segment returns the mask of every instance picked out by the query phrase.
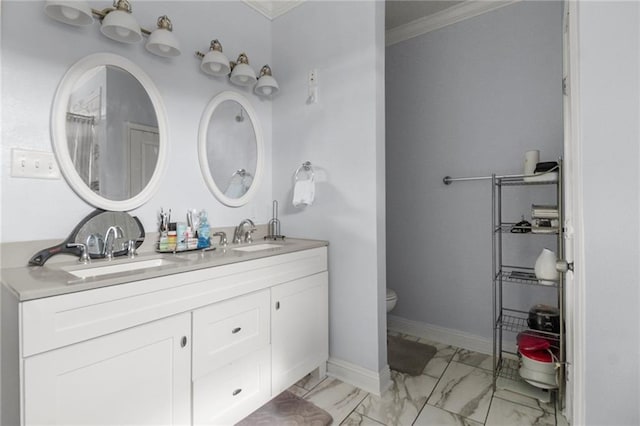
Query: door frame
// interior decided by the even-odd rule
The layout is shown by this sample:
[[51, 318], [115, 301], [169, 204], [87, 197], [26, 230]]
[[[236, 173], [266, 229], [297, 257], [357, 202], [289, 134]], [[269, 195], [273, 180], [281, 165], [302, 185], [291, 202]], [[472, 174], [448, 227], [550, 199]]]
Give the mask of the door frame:
[[566, 416], [571, 424], [585, 424], [585, 387], [585, 329], [586, 307], [584, 289], [584, 234], [582, 165], [580, 94], [580, 87], [578, 17], [579, 1], [564, 0], [563, 37], [563, 67], [565, 93], [563, 97], [564, 109], [564, 153], [565, 191], [563, 203], [565, 207], [565, 257], [568, 262], [573, 264], [573, 271], [566, 272], [565, 288], [567, 356], [566, 375], [567, 380], [566, 395]]

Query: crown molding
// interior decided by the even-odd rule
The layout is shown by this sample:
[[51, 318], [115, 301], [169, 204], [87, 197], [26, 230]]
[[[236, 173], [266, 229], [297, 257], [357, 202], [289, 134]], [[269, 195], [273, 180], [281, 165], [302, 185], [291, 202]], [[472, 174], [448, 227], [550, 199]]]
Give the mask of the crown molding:
[[493, 0], [489, 1], [479, 0], [469, 0], [464, 2], [450, 7], [441, 11], [425, 17], [417, 19], [401, 26], [386, 31], [386, 47], [427, 33], [483, 14], [521, 1], [522, 0]]
[[286, 13], [301, 4], [305, 0], [276, 0], [272, 1], [260, 0], [243, 0], [243, 2], [269, 19], [272, 20]]

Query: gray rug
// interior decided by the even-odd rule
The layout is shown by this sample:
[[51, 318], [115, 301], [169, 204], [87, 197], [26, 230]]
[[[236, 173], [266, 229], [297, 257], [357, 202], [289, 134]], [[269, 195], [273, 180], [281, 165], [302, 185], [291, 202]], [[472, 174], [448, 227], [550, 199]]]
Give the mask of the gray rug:
[[396, 336], [388, 336], [387, 340], [388, 348], [388, 361], [390, 369], [413, 376], [421, 375], [426, 365], [433, 357], [437, 351], [435, 347], [425, 344], [407, 340]]
[[332, 423], [333, 420], [330, 414], [311, 403], [299, 397], [288, 391], [285, 391], [280, 394], [244, 419], [235, 425], [238, 426], [326, 426]]

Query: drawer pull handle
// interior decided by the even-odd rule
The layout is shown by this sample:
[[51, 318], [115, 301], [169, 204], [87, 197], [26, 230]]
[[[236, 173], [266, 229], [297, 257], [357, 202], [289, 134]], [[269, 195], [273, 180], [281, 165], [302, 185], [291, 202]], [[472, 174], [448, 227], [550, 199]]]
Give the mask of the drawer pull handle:
[[233, 396], [235, 396], [239, 394], [242, 390], [241, 388], [234, 390], [232, 393]]
[[183, 336], [180, 343], [182, 348], [184, 348], [187, 344], [187, 337], [185, 336]]
[[280, 309], [280, 303], [278, 300], [275, 305], [275, 309], [278, 310]]
[[241, 327], [237, 327], [232, 330], [232, 334], [236, 334], [241, 331]]

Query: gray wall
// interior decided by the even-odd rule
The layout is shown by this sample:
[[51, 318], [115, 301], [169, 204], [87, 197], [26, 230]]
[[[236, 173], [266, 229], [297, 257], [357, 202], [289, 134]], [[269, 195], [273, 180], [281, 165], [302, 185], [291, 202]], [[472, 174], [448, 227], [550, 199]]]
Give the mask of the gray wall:
[[[384, 252], [384, 210], [380, 207], [384, 202], [384, 123], [380, 120], [383, 113], [384, 2], [338, 2], [308, 1], [273, 22], [273, 44], [287, 48], [274, 49], [274, 72], [280, 76], [281, 91], [273, 106], [274, 151], [273, 156], [273, 179], [274, 195], [281, 207], [282, 232], [286, 235], [302, 235], [329, 240], [330, 300], [330, 357], [354, 364], [377, 373], [386, 366], [384, 293], [385, 289]], [[306, 160], [312, 161], [316, 176], [316, 202], [304, 210], [292, 208], [293, 172]], [[307, 104], [307, 74], [312, 69], [318, 69], [319, 99], [318, 104]]]
[[[521, 2], [388, 47], [386, 51], [387, 171], [387, 285], [398, 293], [399, 301], [392, 315], [491, 339], [491, 186], [489, 181], [458, 183], [446, 186], [441, 182], [444, 176], [486, 176], [492, 174], [522, 173], [524, 152], [539, 148], [542, 161], [556, 160], [562, 154], [562, 7], [560, 2]], [[554, 200], [554, 192], [541, 188], [509, 192], [505, 219], [517, 222], [524, 213], [529, 219], [531, 203], [548, 203]], [[536, 236], [526, 240], [509, 241], [505, 249], [508, 259], [531, 267], [543, 246], [555, 247], [553, 237]], [[534, 303], [555, 301], [546, 288], [536, 292], [520, 292], [509, 295], [509, 303], [525, 309]]]
[[582, 157], [582, 184], [585, 255], [584, 262], [585, 339], [584, 392], [585, 423], [591, 425], [640, 425], [640, 370], [640, 290], [639, 197], [640, 85], [640, 7], [637, 2], [581, 2], [579, 6], [580, 125]]

